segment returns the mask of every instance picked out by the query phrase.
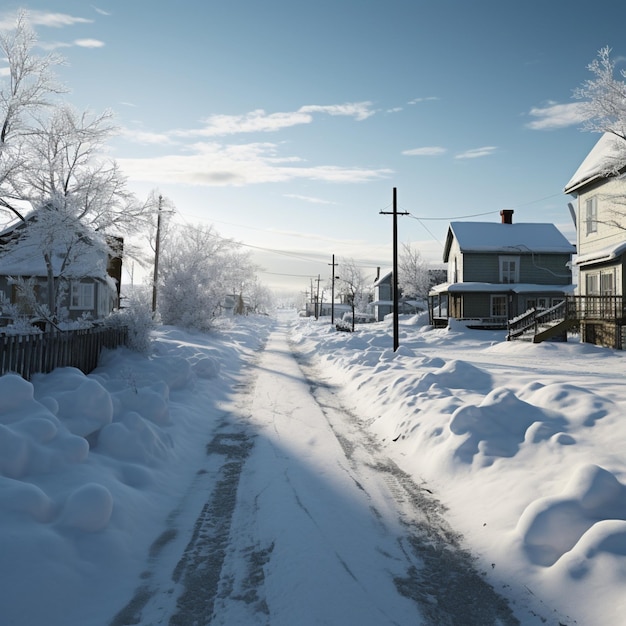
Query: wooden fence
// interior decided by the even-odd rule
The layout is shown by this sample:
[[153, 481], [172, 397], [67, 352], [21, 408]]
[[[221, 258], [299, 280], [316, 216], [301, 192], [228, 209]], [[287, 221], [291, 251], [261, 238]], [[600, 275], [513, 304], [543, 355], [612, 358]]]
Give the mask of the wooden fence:
[[91, 328], [68, 331], [59, 331], [28, 335], [0, 335], [0, 376], [10, 372], [16, 373], [28, 380], [36, 373], [47, 373], [58, 367], [75, 367], [87, 374], [97, 367], [99, 357], [102, 349], [126, 345], [128, 336], [128, 328]]

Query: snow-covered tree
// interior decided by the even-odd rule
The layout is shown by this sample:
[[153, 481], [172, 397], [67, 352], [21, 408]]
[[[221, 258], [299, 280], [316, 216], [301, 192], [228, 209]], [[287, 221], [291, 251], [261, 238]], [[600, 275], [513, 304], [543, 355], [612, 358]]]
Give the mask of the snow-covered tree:
[[367, 281], [362, 271], [353, 259], [342, 259], [339, 264], [339, 293], [347, 303], [351, 306], [352, 318], [352, 330], [354, 330], [355, 311], [365, 312], [368, 303], [370, 298], [370, 289]]
[[26, 13], [20, 13], [14, 30], [0, 34], [0, 45], [8, 63], [7, 78], [0, 87], [0, 204], [11, 218], [17, 218], [10, 238], [3, 238], [2, 254], [11, 258], [17, 268], [17, 260], [26, 268], [33, 265], [37, 256], [45, 265], [46, 283], [45, 308], [38, 312], [53, 321], [59, 319], [63, 305], [60, 295], [67, 290], [67, 281], [88, 277], [102, 280], [113, 288], [107, 276], [107, 256], [119, 256], [121, 238], [149, 224], [153, 207], [148, 203], [142, 204], [128, 191], [125, 178], [114, 161], [104, 157], [106, 143], [114, 131], [111, 114], [107, 112], [97, 115], [86, 112], [80, 113], [53, 98], [63, 91], [54, 80], [52, 69], [62, 60], [54, 55], [39, 57], [35, 53], [36, 36], [28, 24]]
[[[615, 76], [615, 62], [610, 58], [611, 50], [606, 46], [598, 52], [598, 57], [587, 66], [589, 70], [595, 77], [587, 80], [574, 91], [574, 96], [582, 101], [581, 105], [583, 109], [585, 118], [584, 129], [588, 131], [613, 134], [625, 142], [624, 148], [626, 154], [626, 83]], [[619, 75], [622, 79], [626, 78], [626, 70], [620, 70]]]
[[14, 215], [21, 216], [21, 211], [14, 201], [19, 199], [19, 193], [14, 197], [13, 176], [23, 167], [24, 161], [22, 139], [30, 134], [33, 119], [52, 104], [54, 96], [65, 91], [54, 77], [54, 68], [63, 62], [62, 58], [54, 53], [43, 56], [35, 55], [34, 50], [37, 40], [36, 34], [30, 26], [25, 12], [20, 12], [16, 20], [15, 28], [4, 32], [0, 32], [0, 53], [7, 66], [0, 76], [7, 76], [0, 83], [0, 205]]
[[[599, 51], [596, 59], [588, 65], [589, 71], [593, 74], [593, 78], [589, 79], [574, 91], [574, 97], [580, 100], [585, 119], [583, 130], [606, 134], [602, 139], [605, 143], [605, 152], [602, 162], [598, 163], [600, 174], [607, 176], [623, 176], [626, 165], [626, 81], [626, 70], [621, 70], [616, 74], [615, 61], [611, 59], [611, 51], [609, 47], [604, 47]], [[607, 211], [605, 222], [611, 226], [626, 229], [626, 199], [621, 195], [610, 195], [611, 209]]]
[[158, 308], [163, 323], [204, 330], [210, 329], [223, 306], [225, 299], [229, 296], [236, 299], [242, 296], [245, 284], [254, 280], [254, 267], [247, 253], [242, 252], [239, 245], [232, 240], [221, 237], [212, 227], [200, 226], [172, 227], [167, 243], [162, 250], [160, 265]]
[[88, 277], [107, 281], [107, 258], [118, 255], [119, 236], [134, 232], [149, 221], [150, 207], [139, 203], [126, 187], [126, 182], [115, 162], [101, 157], [105, 142], [112, 133], [111, 116], [107, 113], [101, 115], [79, 114], [66, 104], [55, 107], [50, 114], [33, 125], [29, 134], [22, 142], [22, 167], [10, 178], [14, 197], [32, 209], [13, 233], [12, 244], [4, 246], [4, 255], [14, 255], [17, 246], [20, 255], [30, 254], [44, 260], [47, 278], [46, 304], [53, 320], [57, 319], [62, 305], [59, 295], [67, 281]]
[[429, 267], [418, 250], [412, 248], [410, 244], [402, 244], [402, 248], [398, 256], [398, 286], [404, 296], [415, 298], [426, 298], [430, 285]]

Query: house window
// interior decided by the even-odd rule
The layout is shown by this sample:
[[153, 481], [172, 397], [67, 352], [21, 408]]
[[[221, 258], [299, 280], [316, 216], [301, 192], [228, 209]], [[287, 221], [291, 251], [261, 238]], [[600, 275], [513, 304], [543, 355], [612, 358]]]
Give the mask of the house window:
[[519, 283], [519, 256], [501, 256], [499, 259], [499, 267], [500, 283]]
[[506, 317], [507, 313], [507, 308], [506, 295], [491, 295], [491, 317]]
[[595, 196], [586, 200], [585, 222], [586, 224], [586, 235], [597, 232], [597, 200]]
[[81, 309], [86, 310], [94, 308], [94, 284], [92, 283], [73, 282], [71, 285], [70, 309]]
[[610, 273], [601, 273], [600, 280], [600, 284], [601, 294], [607, 296], [615, 295], [614, 282], [614, 276], [612, 272]]
[[585, 278], [586, 295], [597, 295], [600, 293], [599, 286], [599, 274], [587, 274]]

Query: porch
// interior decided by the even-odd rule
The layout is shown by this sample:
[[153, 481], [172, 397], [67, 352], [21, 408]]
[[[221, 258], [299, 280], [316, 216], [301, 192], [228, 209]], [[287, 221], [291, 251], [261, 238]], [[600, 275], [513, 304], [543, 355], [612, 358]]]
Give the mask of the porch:
[[624, 296], [567, 295], [563, 301], [548, 309], [530, 309], [521, 315], [509, 321], [507, 340], [525, 340], [538, 343], [542, 341], [559, 339], [566, 340], [568, 331], [578, 326], [582, 342], [623, 350], [626, 343], [626, 312]]

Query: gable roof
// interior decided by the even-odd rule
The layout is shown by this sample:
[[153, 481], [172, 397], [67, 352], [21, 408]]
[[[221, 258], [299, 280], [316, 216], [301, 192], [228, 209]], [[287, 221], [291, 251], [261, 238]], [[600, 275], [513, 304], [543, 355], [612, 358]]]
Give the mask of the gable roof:
[[510, 224], [482, 222], [452, 222], [449, 227], [445, 245], [443, 258], [444, 262], [448, 262], [451, 246], [455, 238], [462, 253], [475, 252], [508, 253], [510, 254], [535, 252], [540, 253], [554, 253], [571, 254], [575, 253], [575, 248], [553, 224], [545, 223], [524, 223]]
[[612, 133], [604, 133], [596, 143], [564, 188], [565, 193], [570, 194], [580, 188], [596, 181], [616, 174], [626, 166], [626, 143], [624, 139]]

